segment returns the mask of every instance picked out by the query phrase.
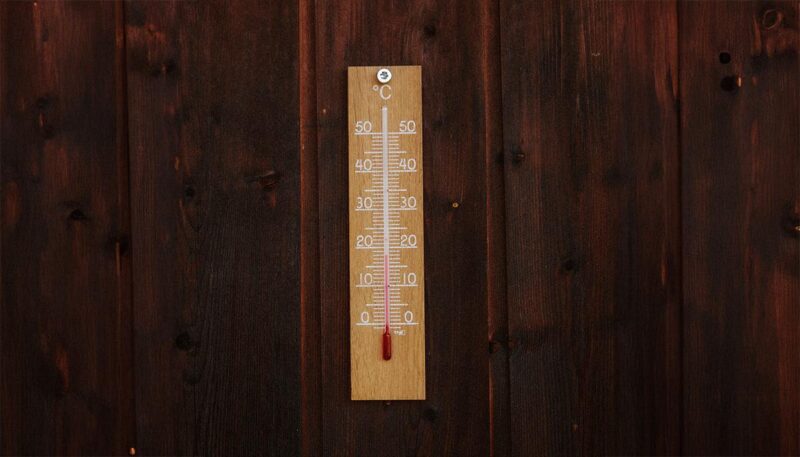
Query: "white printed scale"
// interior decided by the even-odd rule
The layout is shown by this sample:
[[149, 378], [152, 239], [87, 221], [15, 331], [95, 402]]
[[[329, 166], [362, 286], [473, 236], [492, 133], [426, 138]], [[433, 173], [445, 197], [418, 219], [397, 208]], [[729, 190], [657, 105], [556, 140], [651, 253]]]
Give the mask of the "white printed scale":
[[419, 66], [349, 67], [348, 75], [350, 273], [351, 399], [356, 400], [425, 399], [423, 186], [422, 173], [422, 155], [421, 70]]

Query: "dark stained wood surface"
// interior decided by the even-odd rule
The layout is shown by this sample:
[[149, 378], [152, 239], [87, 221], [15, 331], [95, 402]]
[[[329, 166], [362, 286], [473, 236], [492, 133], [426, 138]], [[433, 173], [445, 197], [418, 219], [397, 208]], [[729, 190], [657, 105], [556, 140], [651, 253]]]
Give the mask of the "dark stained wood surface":
[[136, 350], [137, 445], [141, 454], [244, 455], [296, 455], [300, 449], [300, 156], [298, 120], [298, 6], [292, 2], [239, 1], [223, 2], [127, 2], [126, 25], [130, 135], [133, 243], [133, 262]]
[[6, 455], [126, 454], [134, 441], [133, 376], [131, 327], [129, 226], [124, 91], [121, 41], [116, 39], [121, 26], [119, 3], [1, 2], [0, 71], [2, 106], [2, 137], [0, 163], [2, 177], [2, 304], [0, 308], [0, 413], [0, 451]]
[[489, 432], [491, 455], [501, 457], [511, 455], [510, 401], [508, 327], [509, 319], [507, 306], [505, 204], [503, 145], [501, 55], [501, 28], [499, 12], [500, 2], [492, 2], [482, 12], [484, 18], [482, 26], [483, 53], [487, 64], [482, 68], [484, 81], [483, 100], [486, 120], [484, 130], [486, 152], [483, 165], [486, 175], [487, 286], [487, 300], [488, 348], [490, 355], [489, 389], [490, 415]]
[[[5, 455], [126, 454], [135, 446], [137, 455], [477, 455], [796, 455], [800, 453], [800, 72], [797, 1], [753, 1], [501, 0], [497, 2], [320, 0], [80, 1], [0, 1], [0, 231], [0, 452]], [[349, 395], [346, 67], [422, 64], [426, 250], [427, 400], [420, 402], [351, 402]]]
[[631, 455], [674, 454], [679, 453], [680, 385], [678, 152], [676, 102], [678, 83], [675, 3], [670, 2], [527, 1], [501, 2], [503, 102], [504, 117], [508, 308], [510, 340], [511, 448], [514, 455]]
[[317, 134], [315, 11], [314, 0], [300, 0], [298, 13], [300, 26], [298, 63], [299, 67], [300, 179], [300, 215], [301, 219], [300, 248], [301, 280], [300, 285], [301, 313], [300, 317], [301, 345], [301, 452], [303, 456], [320, 455], [323, 418], [321, 412], [322, 405], [321, 346], [322, 337], [320, 316], [321, 312], [320, 258], [319, 213]]
[[800, 455], [800, 296], [800, 243], [800, 106], [798, 44], [798, 2], [692, 2], [681, 5], [681, 105], [684, 268], [684, 451], [691, 455]]

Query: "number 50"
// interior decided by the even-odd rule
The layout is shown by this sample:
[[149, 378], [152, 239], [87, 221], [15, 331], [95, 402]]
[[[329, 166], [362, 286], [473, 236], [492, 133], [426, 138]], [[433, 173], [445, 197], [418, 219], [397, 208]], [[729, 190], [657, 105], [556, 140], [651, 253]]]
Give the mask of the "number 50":
[[414, 133], [416, 130], [416, 124], [414, 120], [402, 120], [404, 121], [400, 121], [400, 127], [399, 125], [400, 132], [409, 133]]
[[370, 121], [357, 121], [355, 127], [355, 133], [368, 133], [372, 131], [372, 125]]

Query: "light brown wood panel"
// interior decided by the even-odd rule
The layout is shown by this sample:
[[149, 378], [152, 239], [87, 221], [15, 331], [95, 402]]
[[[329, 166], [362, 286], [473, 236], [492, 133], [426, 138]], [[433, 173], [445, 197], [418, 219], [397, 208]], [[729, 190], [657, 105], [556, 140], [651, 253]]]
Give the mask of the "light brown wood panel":
[[[423, 400], [425, 395], [424, 242], [423, 202], [421, 72], [419, 66], [390, 66], [385, 67], [349, 67], [348, 72], [350, 261], [351, 399], [356, 400]], [[392, 78], [384, 83], [376, 78], [377, 71], [386, 71]]]

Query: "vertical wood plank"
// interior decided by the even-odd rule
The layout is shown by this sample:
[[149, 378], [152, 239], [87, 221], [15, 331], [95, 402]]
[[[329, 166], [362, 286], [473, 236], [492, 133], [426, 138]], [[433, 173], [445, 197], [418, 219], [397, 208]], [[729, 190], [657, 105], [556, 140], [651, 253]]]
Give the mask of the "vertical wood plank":
[[0, 308], [0, 409], [2, 413], [0, 448], [4, 455], [126, 454], [134, 439], [130, 291], [128, 171], [125, 136], [124, 103], [120, 4], [113, 2], [1, 2], [0, 7], [0, 91], [2, 110], [0, 167], [2, 174], [2, 301]]
[[[418, 0], [404, 3], [358, 1], [319, 1], [316, 10], [316, 51], [319, 178], [323, 406], [323, 455], [485, 455], [489, 453], [489, 378], [490, 362], [487, 347], [487, 268], [487, 192], [490, 188], [485, 167], [490, 151], [486, 125], [498, 120], [487, 119], [486, 100], [488, 65], [496, 65], [487, 47], [487, 23], [497, 19], [489, 16], [485, 4], [453, 1], [438, 2]], [[425, 224], [427, 400], [419, 402], [353, 402], [349, 400], [348, 314], [347, 137], [346, 67], [358, 65], [422, 65], [423, 82]]]
[[501, 33], [500, 2], [485, 2], [482, 40], [484, 39], [483, 58], [486, 64], [482, 69], [485, 85], [482, 102], [485, 110], [484, 132], [486, 153], [484, 159], [485, 178], [487, 183], [486, 199], [487, 229], [487, 287], [488, 313], [487, 317], [490, 360], [490, 447], [492, 457], [503, 457], [511, 455], [510, 390], [508, 330], [509, 323], [506, 274], [507, 267], [505, 217], [506, 213], [503, 144], [501, 55]]
[[321, 455], [322, 413], [321, 343], [320, 300], [319, 214], [317, 133], [316, 58], [316, 43], [315, 0], [299, 0], [299, 94], [300, 110], [299, 114], [301, 155], [300, 160], [301, 206], [301, 226], [300, 245], [301, 279], [300, 283], [301, 303], [301, 399], [302, 403], [301, 430], [301, 453], [304, 457]]
[[675, 454], [679, 453], [680, 355], [680, 291], [678, 171], [676, 8], [674, 2], [586, 1], [567, 2], [551, 1], [501, 1], [503, 104], [506, 171], [506, 202], [511, 398], [511, 447], [514, 455], [626, 455]]
[[680, 5], [682, 141], [683, 145], [684, 333], [684, 451], [691, 455], [795, 455], [800, 453], [800, 356], [800, 280], [800, 230], [800, 150], [800, 63], [798, 59], [798, 1], [788, 2], [690, 2]]
[[134, 196], [132, 210], [136, 320], [137, 416], [139, 449], [148, 454], [297, 455], [300, 451], [301, 397], [300, 360], [300, 146], [298, 84], [299, 20], [297, 2], [231, 1], [131, 1], [126, 9], [130, 114], [131, 179]]

